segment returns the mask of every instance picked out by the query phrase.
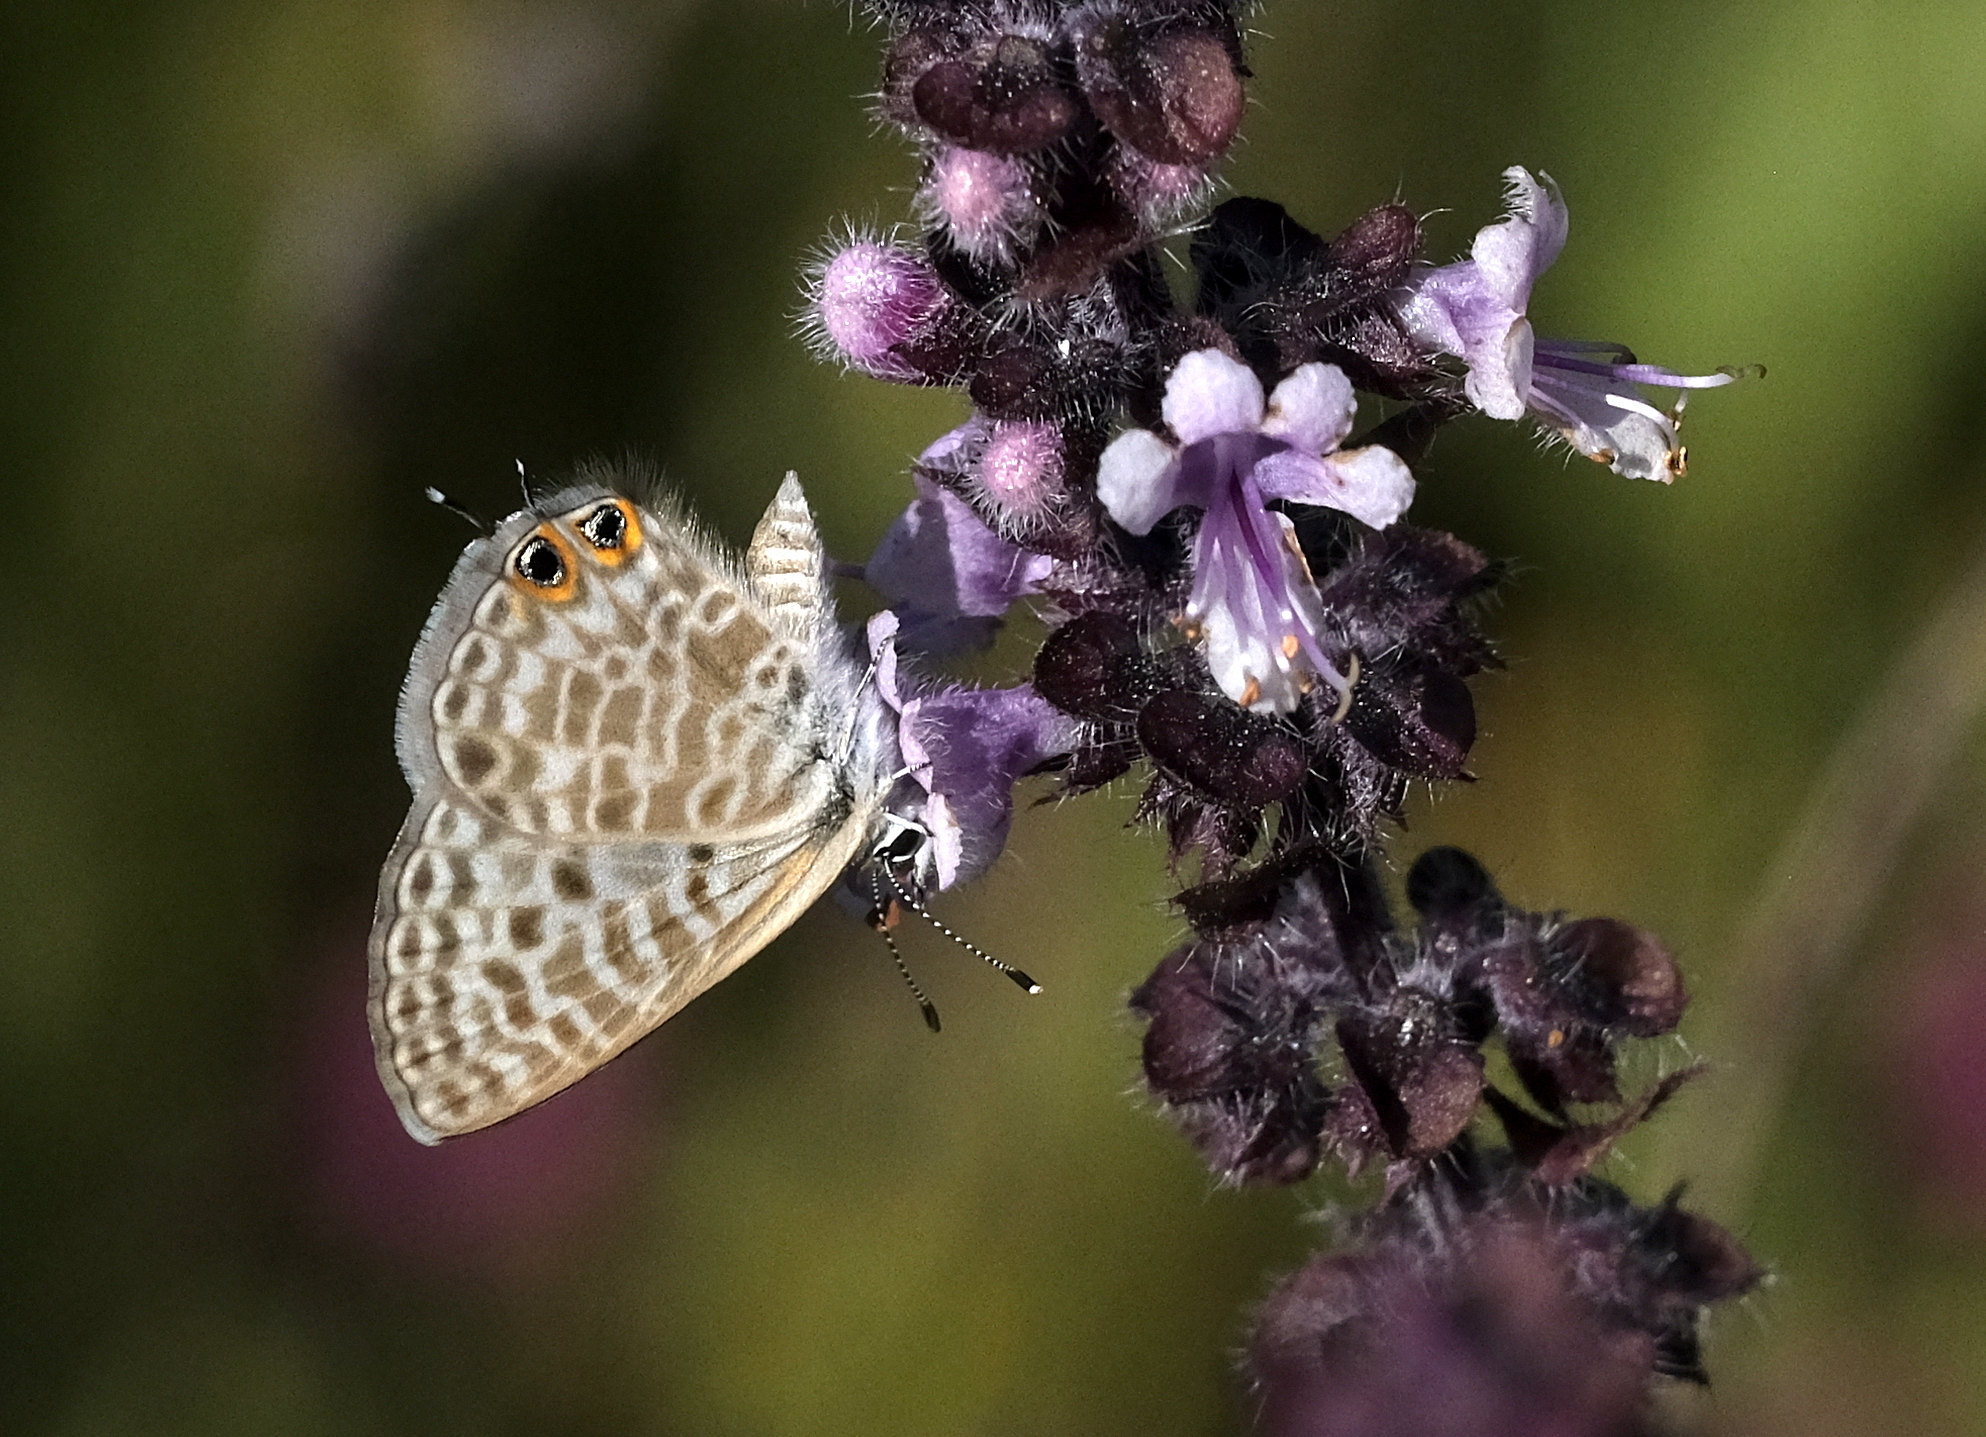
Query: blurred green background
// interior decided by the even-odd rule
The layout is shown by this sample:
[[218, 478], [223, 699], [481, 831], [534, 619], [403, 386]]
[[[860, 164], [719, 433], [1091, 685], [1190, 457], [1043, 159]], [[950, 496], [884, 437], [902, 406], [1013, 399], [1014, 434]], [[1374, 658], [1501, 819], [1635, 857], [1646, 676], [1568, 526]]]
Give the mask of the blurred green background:
[[[365, 931], [377, 869], [407, 802], [390, 747], [396, 685], [466, 528], [420, 496], [432, 484], [487, 513], [513, 507], [516, 460], [545, 475], [595, 452], [646, 452], [735, 543], [788, 466], [805, 476], [836, 552], [861, 557], [905, 499], [907, 458], [962, 414], [962, 400], [839, 376], [794, 341], [795, 268], [835, 225], [902, 218], [914, 165], [866, 116], [877, 42], [842, 4], [793, 0], [252, 0], [131, 5], [15, 0], [0, 13], [0, 474], [24, 527], [4, 548], [21, 593], [0, 618], [0, 1414], [0, 1428], [35, 1433], [1225, 1434], [1245, 1429], [1248, 1405], [1229, 1367], [1251, 1302], [1323, 1240], [1346, 1190], [1220, 1191], [1135, 1086], [1137, 1034], [1121, 999], [1179, 936], [1157, 846], [1124, 830], [1128, 793], [1027, 813], [1000, 868], [942, 905], [944, 918], [1047, 985], [1030, 1002], [926, 932], [907, 942], [948, 1023], [931, 1039], [870, 934], [821, 910], [627, 1058], [525, 1121], [434, 1153], [403, 1138], [371, 1076], [362, 1009]], [[1986, 1433], [1986, 892], [1975, 642], [1836, 760], [1980, 548], [1986, 340], [1986, 6], [1944, 3], [1279, 0], [1256, 13], [1254, 109], [1228, 178], [1327, 233], [1394, 197], [1428, 213], [1433, 257], [1464, 251], [1513, 162], [1551, 171], [1570, 201], [1574, 239], [1533, 306], [1545, 333], [1618, 339], [1683, 370], [1763, 362], [1770, 376], [1697, 399], [1689, 477], [1666, 490], [1540, 452], [1512, 425], [1457, 425], [1425, 466], [1417, 515], [1519, 565], [1493, 621], [1510, 667], [1481, 681], [1476, 784], [1416, 803], [1397, 861], [1438, 840], [1470, 844], [1524, 905], [1633, 918], [1672, 942], [1698, 995], [1682, 1036], [1634, 1060], [1644, 1082], [1698, 1053], [1718, 1065], [1607, 1169], [1647, 1201], [1681, 1177], [1776, 1270], [1774, 1284], [1712, 1325], [1714, 1392], [1676, 1415], [1729, 1433]], [[1828, 768], [1895, 800], [1893, 845], [1875, 820], [1803, 821]], [[1795, 930], [1839, 899], [1841, 942]]]

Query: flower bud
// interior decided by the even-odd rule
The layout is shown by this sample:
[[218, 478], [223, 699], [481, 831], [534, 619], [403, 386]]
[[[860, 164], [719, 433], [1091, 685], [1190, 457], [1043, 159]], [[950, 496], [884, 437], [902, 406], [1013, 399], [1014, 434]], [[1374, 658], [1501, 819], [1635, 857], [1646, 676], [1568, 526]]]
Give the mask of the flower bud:
[[1368, 211], [1327, 244], [1321, 266], [1328, 278], [1328, 288], [1340, 306], [1375, 301], [1407, 280], [1421, 247], [1420, 223], [1413, 211], [1399, 204], [1388, 204]]
[[1043, 422], [994, 423], [974, 472], [975, 488], [1000, 515], [1024, 527], [1045, 517], [1062, 492], [1063, 448], [1059, 427]]
[[928, 208], [961, 250], [978, 260], [1007, 260], [1016, 245], [1031, 239], [1041, 220], [1028, 166], [1011, 156], [948, 146], [933, 157], [922, 194]]
[[928, 261], [896, 245], [859, 239], [832, 256], [815, 276], [810, 297], [811, 314], [830, 354], [849, 366], [879, 378], [910, 383], [937, 384], [953, 382], [969, 365], [977, 350], [970, 312], [955, 300]]
[[1108, 176], [1112, 190], [1147, 230], [1161, 229], [1200, 205], [1214, 188], [1209, 171], [1200, 165], [1163, 164], [1129, 148], [1119, 148], [1112, 160]]

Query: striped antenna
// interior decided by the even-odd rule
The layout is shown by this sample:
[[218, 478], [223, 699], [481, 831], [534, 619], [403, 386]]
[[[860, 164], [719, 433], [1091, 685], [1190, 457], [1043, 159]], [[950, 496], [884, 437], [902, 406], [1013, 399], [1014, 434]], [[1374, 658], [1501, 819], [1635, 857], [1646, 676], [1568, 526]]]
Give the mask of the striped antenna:
[[934, 1034], [941, 1031], [940, 1019], [936, 1008], [911, 973], [891, 933], [897, 921], [894, 905], [883, 896], [879, 867], [872, 871], [872, 888], [875, 904], [868, 918], [871, 927], [883, 938], [899, 973], [920, 1008], [927, 1026]]
[[428, 486], [423, 490], [427, 500], [466, 520], [480, 532], [487, 535], [493, 527], [488, 521], [465, 505], [433, 486]]
[[995, 957], [953, 930], [932, 914], [906, 890], [886, 864], [878, 864], [877, 868], [894, 892], [898, 901], [948, 938], [1008, 978], [1029, 995], [1041, 993], [1041, 987], [1025, 972]]

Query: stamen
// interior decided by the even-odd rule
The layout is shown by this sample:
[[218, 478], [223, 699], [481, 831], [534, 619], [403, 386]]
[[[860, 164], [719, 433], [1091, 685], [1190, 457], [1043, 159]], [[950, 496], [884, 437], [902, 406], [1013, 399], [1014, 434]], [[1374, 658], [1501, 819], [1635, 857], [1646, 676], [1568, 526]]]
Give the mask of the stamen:
[[[1219, 516], [1211, 509], [1203, 523], [1196, 567], [1196, 599], [1188, 611], [1205, 613], [1207, 595], [1214, 594], [1230, 611], [1236, 630], [1251, 647], [1266, 641], [1284, 651], [1276, 656], [1278, 672], [1289, 673], [1289, 661], [1300, 653], [1309, 669], [1337, 689], [1346, 681], [1324, 652], [1308, 618], [1293, 604], [1292, 584], [1313, 584], [1299, 547], [1294, 548], [1302, 578], [1294, 577], [1283, 554], [1296, 544], [1292, 530], [1268, 511], [1257, 486], [1245, 475], [1235, 474], [1227, 480], [1222, 497], [1227, 513]], [[1238, 702], [1250, 708], [1262, 697], [1261, 683], [1252, 676]], [[1288, 635], [1296, 640], [1294, 653], [1271, 635]], [[1263, 610], [1272, 603], [1277, 613], [1273, 624]], [[1231, 555], [1221, 537], [1234, 541]]]
[[[1738, 370], [1726, 367], [1708, 375], [1686, 376], [1665, 367], [1634, 362], [1631, 352], [1617, 345], [1552, 339], [1540, 343], [1533, 356], [1534, 364], [1563, 370], [1658, 387], [1688, 389], [1720, 387], [1742, 377]], [[1609, 364], [1574, 358], [1567, 350], [1617, 354], [1627, 361]]]
[[1608, 391], [1603, 397], [1608, 406], [1647, 418], [1661, 429], [1672, 448], [1675, 436], [1675, 426], [1668, 414], [1638, 399]]
[[1354, 691], [1361, 672], [1361, 662], [1358, 654], [1354, 651], [1349, 655], [1348, 672], [1340, 701], [1336, 709], [1330, 717], [1330, 722], [1341, 723], [1348, 714], [1352, 705]]

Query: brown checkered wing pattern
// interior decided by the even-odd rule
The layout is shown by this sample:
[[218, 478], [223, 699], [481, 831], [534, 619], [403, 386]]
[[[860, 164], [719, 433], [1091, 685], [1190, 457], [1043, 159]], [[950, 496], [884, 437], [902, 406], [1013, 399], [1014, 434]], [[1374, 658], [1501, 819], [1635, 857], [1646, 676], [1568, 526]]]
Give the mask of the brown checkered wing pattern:
[[417, 650], [399, 718], [399, 748], [416, 800], [383, 875], [371, 947], [371, 1018], [380, 1075], [410, 1133], [427, 1143], [492, 1124], [554, 1094], [638, 1039], [759, 950], [810, 905], [861, 852], [888, 786], [873, 697], [837, 635], [819, 539], [797, 481], [790, 476], [762, 520], [742, 568], [677, 517], [638, 506], [607, 489], [576, 490], [512, 518], [464, 553]]

